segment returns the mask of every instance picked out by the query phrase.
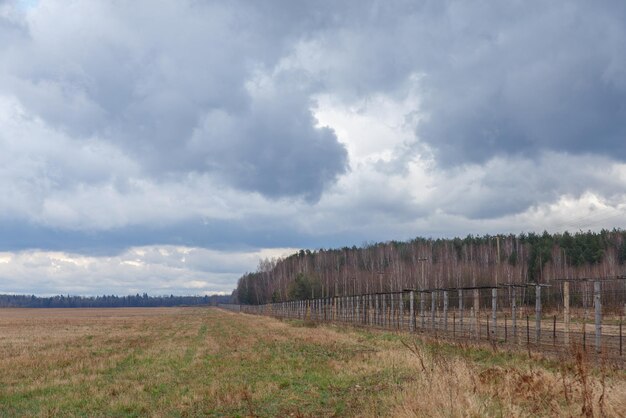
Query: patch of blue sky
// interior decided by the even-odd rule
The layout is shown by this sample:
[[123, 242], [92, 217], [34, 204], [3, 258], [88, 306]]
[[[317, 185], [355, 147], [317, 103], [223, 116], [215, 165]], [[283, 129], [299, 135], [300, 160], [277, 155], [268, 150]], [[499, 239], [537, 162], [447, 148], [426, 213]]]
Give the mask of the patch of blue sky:
[[39, 0], [16, 0], [16, 4], [18, 8], [26, 11], [31, 9], [35, 7], [39, 4]]

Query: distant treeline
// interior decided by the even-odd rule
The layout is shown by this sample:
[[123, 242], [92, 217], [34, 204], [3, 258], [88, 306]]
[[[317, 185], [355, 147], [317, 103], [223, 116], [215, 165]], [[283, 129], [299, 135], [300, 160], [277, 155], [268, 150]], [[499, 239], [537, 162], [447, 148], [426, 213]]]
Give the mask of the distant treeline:
[[91, 297], [79, 296], [61, 295], [50, 297], [39, 297], [32, 295], [0, 295], [0, 308], [12, 307], [29, 308], [93, 308], [116, 307], [160, 307], [183, 306], [210, 305], [216, 305], [219, 303], [227, 303], [231, 300], [231, 296], [227, 295], [197, 296], [150, 296], [145, 293], [141, 295], [138, 294], [125, 296], [107, 295]]
[[261, 261], [256, 272], [248, 273], [241, 277], [233, 294], [234, 299], [246, 305], [318, 297], [420, 289], [491, 285], [509, 283], [551, 283], [560, 278], [602, 277], [625, 274], [626, 270], [626, 231], [615, 229], [596, 232], [556, 233], [485, 236], [469, 236], [465, 238], [443, 239], [416, 238], [407, 242], [394, 241], [334, 249], [312, 251], [302, 250], [286, 258]]

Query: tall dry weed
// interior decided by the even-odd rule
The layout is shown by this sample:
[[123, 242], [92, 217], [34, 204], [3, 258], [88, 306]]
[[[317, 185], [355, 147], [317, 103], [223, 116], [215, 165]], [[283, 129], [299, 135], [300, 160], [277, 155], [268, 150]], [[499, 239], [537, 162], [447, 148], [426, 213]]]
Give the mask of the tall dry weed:
[[403, 341], [403, 345], [411, 355], [411, 365], [415, 370], [417, 378], [404, 388], [400, 403], [389, 415], [396, 416], [427, 417], [503, 416], [522, 417], [549, 416], [625, 417], [626, 385], [623, 379], [611, 380], [606, 367], [595, 369], [584, 351], [578, 349], [574, 358], [567, 361], [563, 360], [561, 368], [554, 371], [528, 361], [518, 366], [511, 362], [501, 365], [481, 365], [462, 355], [463, 348], [459, 348], [459, 355], [452, 355], [441, 350], [438, 342], [431, 342], [425, 347], [414, 341]]

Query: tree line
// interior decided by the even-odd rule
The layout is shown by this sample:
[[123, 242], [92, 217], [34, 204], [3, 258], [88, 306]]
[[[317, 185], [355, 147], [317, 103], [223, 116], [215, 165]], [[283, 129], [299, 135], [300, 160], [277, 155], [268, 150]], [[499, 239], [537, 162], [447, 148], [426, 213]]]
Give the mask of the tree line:
[[183, 306], [216, 305], [219, 303], [228, 303], [232, 297], [228, 295], [196, 296], [150, 296], [145, 293], [142, 295], [137, 294], [125, 296], [108, 295], [98, 296], [80, 296], [60, 295], [49, 297], [40, 297], [33, 295], [16, 295], [0, 294], [0, 308], [14, 307], [25, 308], [88, 308], [123, 307], [162, 307]]
[[564, 278], [603, 277], [621, 275], [626, 272], [626, 231], [614, 229], [597, 232], [532, 233], [474, 236], [449, 239], [416, 238], [409, 241], [392, 241], [335, 249], [303, 250], [284, 258], [261, 260], [256, 272], [246, 273], [240, 278], [233, 294], [234, 300], [244, 304], [258, 304], [319, 297], [398, 291], [406, 289], [423, 289], [532, 283], [549, 284]]

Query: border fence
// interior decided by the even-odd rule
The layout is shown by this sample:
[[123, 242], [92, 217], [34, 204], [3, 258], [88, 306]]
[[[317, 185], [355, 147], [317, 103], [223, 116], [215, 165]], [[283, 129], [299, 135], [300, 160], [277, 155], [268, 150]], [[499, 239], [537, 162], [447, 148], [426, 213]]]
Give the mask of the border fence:
[[328, 297], [257, 305], [219, 304], [222, 308], [244, 313], [321, 322], [330, 322], [425, 334], [460, 341], [488, 342], [500, 346], [508, 346], [543, 352], [559, 352], [576, 347], [617, 362], [623, 366], [626, 359], [623, 324], [626, 313], [626, 276], [599, 278], [554, 280], [551, 285], [539, 284], [507, 284], [492, 286], [422, 289], [408, 289], [404, 291]]

